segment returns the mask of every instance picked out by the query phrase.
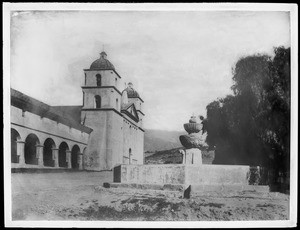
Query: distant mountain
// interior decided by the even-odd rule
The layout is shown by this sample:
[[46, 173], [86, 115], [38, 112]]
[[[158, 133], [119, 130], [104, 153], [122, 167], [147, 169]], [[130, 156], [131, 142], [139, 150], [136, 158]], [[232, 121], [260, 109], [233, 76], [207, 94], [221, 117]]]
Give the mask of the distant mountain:
[[145, 131], [144, 146], [144, 152], [147, 154], [144, 156], [151, 155], [152, 152], [166, 150], [182, 147], [182, 146], [179, 140], [179, 136], [187, 133], [183, 131], [168, 131], [160, 130], [146, 129]]

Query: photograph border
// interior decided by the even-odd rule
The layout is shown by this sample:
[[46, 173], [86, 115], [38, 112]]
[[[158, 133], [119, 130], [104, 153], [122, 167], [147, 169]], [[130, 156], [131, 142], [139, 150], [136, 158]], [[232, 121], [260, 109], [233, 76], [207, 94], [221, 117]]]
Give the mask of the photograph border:
[[[224, 228], [281, 227], [295, 227], [297, 222], [297, 201], [298, 163], [298, 80], [298, 8], [297, 4], [254, 3], [180, 3], [170, 4], [162, 3], [158, 4], [150, 3], [130, 3], [125, 4], [117, 3], [113, 4], [109, 3], [3, 3], [3, 90], [4, 122], [4, 140], [3, 167], [4, 173], [5, 227], [86, 227], [97, 228], [101, 227], [111, 228], [115, 227], [124, 228], [132, 227], [137, 228], [151, 227], [152, 228]], [[12, 221], [11, 194], [11, 177], [10, 154], [5, 154], [10, 152], [10, 19], [12, 11], [36, 11], [34, 10], [51, 11], [150, 11], [283, 11], [290, 12], [291, 52], [291, 146], [290, 169], [290, 219], [277, 221], [157, 221], [159, 222], [151, 221], [68, 221]]]

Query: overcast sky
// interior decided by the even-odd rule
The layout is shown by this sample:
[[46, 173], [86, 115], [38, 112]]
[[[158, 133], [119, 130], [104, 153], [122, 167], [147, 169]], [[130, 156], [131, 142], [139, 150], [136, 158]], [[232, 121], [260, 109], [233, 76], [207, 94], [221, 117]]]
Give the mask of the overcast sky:
[[187, 122], [191, 114], [206, 116], [206, 105], [219, 97], [223, 97], [231, 93], [232, 78], [231, 69], [240, 57], [257, 53], [266, 53], [272, 55], [274, 46], [290, 47], [290, 27], [289, 14], [282, 12], [171, 12], [108, 12], [92, 11], [57, 12], [27, 12], [13, 13], [11, 24], [11, 87], [51, 105], [82, 105], [82, 87], [84, 79], [83, 69], [89, 68], [90, 64], [99, 57], [103, 44], [109, 60], [114, 64], [117, 72], [121, 75], [123, 82], [132, 82], [144, 101], [144, 112], [146, 116], [144, 120], [144, 128], [171, 130], [183, 130], [183, 123]]

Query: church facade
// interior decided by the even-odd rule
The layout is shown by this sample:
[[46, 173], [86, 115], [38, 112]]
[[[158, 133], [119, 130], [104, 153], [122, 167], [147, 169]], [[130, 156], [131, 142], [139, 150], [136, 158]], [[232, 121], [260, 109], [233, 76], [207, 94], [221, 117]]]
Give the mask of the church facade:
[[118, 164], [144, 164], [144, 151], [143, 106], [144, 102], [131, 83], [123, 91], [121, 87], [120, 76], [113, 65], [108, 59], [106, 52], [101, 52], [100, 58], [93, 62], [89, 69], [84, 69], [84, 83], [82, 87], [83, 97], [83, 104], [79, 106], [50, 106], [11, 88], [11, 158], [12, 168], [45, 168], [49, 169], [60, 168], [93, 170], [97, 171], [110, 170]]

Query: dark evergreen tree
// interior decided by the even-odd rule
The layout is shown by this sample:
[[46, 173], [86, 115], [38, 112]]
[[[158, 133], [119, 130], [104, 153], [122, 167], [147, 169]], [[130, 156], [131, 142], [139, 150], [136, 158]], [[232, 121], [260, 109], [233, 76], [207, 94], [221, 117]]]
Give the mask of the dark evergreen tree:
[[274, 181], [281, 174], [286, 174], [289, 170], [290, 146], [290, 48], [279, 47], [274, 49], [275, 56], [273, 58], [267, 55], [258, 54], [239, 59], [232, 71], [234, 84], [232, 85], [233, 94], [212, 102], [207, 107], [207, 117], [203, 122], [205, 130], [208, 132], [207, 141], [210, 146], [215, 146], [216, 150], [216, 158], [214, 163], [229, 164], [242, 164], [263, 166], [268, 168], [268, 170], [274, 174]]

